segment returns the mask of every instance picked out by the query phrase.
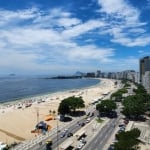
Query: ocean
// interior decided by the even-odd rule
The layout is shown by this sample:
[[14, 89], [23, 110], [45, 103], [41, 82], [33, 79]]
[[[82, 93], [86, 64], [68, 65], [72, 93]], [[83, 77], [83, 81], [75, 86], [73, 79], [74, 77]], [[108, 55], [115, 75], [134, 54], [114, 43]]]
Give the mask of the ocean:
[[20, 99], [29, 97], [34, 96], [42, 95], [47, 94], [64, 91], [68, 90], [79, 89], [86, 87], [92, 86], [97, 84], [101, 81], [97, 79], [46, 79], [39, 77], [23, 77], [13, 76], [9, 76], [7, 77], [0, 77], [0, 103], [8, 102], [11, 101], [15, 101]]

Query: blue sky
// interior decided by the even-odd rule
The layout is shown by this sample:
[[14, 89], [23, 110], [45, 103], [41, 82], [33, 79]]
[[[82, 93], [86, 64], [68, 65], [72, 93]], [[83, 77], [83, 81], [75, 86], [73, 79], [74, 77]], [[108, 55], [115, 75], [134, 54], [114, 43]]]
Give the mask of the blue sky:
[[72, 0], [8, 0], [0, 0], [0, 74], [16, 73], [19, 74], [64, 74], [73, 73], [77, 71], [83, 71], [83, 72], [100, 70], [105, 71], [121, 71], [131, 69], [138, 71], [139, 58], [150, 55], [150, 0]]

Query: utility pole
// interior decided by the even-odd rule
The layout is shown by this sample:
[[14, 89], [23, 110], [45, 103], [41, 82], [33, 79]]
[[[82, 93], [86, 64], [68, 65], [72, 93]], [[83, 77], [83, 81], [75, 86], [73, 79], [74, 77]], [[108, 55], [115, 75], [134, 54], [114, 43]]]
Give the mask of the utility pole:
[[58, 120], [59, 119], [57, 115], [57, 150], [59, 150], [59, 146], [58, 139], [58, 130], [59, 132]]
[[37, 107], [36, 109], [37, 121], [37, 125], [39, 122], [39, 109]]

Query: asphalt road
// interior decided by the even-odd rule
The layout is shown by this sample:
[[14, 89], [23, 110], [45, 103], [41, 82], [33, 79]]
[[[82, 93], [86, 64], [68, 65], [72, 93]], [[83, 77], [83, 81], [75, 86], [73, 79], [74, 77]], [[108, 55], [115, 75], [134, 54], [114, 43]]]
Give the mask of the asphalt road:
[[104, 126], [99, 133], [95, 136], [93, 140], [89, 143], [88, 144], [84, 149], [85, 150], [102, 150], [105, 145], [113, 132], [116, 124], [116, 119], [114, 119], [110, 120], [107, 124], [107, 125]]
[[115, 126], [116, 128], [119, 124], [119, 123], [121, 116], [120, 111], [120, 107], [117, 111], [118, 117], [116, 118], [111, 119], [99, 132], [100, 133], [96, 134], [96, 136], [88, 143], [87, 144], [85, 148], [82, 149], [86, 150], [103, 150], [104, 147], [108, 141], [115, 129]]
[[[59, 132], [58, 131], [58, 135], [56, 134], [49, 138], [53, 141], [52, 150], [58, 148], [56, 147], [60, 147], [58, 146], [65, 141], [65, 140], [69, 138], [69, 137], [66, 136], [62, 138], [60, 136], [62, 132], [63, 131]], [[76, 123], [78, 122], [73, 123], [75, 124], [70, 124], [70, 127], [66, 129], [68, 129], [68, 132], [66, 133], [70, 132], [74, 134], [76, 132], [83, 127], [81, 127], [81, 126]], [[44, 144], [40, 145], [42, 146], [36, 145], [37, 146], [31, 149], [34, 150], [32, 149], [40, 150], [46, 150], [46, 144], [45, 143], [46, 141], [41, 142]], [[86, 119], [85, 119], [81, 117], [82, 118], [79, 122], [79, 123], [83, 123], [84, 122], [85, 124]], [[91, 117], [91, 119], [95, 118], [93, 117], [95, 116]]]

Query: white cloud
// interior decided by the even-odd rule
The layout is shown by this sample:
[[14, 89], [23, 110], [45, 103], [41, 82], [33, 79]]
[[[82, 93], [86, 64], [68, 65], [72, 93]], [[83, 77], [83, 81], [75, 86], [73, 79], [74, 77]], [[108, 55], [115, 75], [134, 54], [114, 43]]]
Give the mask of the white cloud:
[[[19, 71], [27, 72], [25, 71], [42, 72], [47, 72], [54, 71], [64, 69], [73, 70], [77, 69], [79, 70], [81, 66], [84, 68], [92, 67], [88, 61], [93, 61], [106, 63], [111, 61], [111, 58], [114, 54], [114, 49], [108, 48], [99, 48], [94, 45], [80, 46], [73, 38], [92, 31], [98, 28], [105, 26], [105, 22], [94, 20], [90, 20], [84, 23], [80, 19], [72, 18], [70, 13], [64, 12], [60, 9], [54, 9], [47, 12], [44, 12], [37, 9], [29, 9], [15, 12], [11, 11], [10, 12], [4, 11], [3, 14], [3, 22], [6, 26], [1, 29], [0, 40], [1, 41], [0, 46], [1, 47], [0, 54], [0, 68], [6, 68], [12, 70]], [[30, 25], [26, 24], [19, 25], [18, 23], [28, 19], [31, 23]], [[65, 27], [61, 30], [57, 30], [57, 27]], [[13, 19], [17, 18], [15, 22], [13, 24]], [[76, 64], [77, 61], [80, 65]], [[65, 65], [68, 64], [68, 67]], [[85, 65], [88, 64], [88, 67]], [[25, 14], [25, 16], [22, 15]]]
[[58, 21], [59, 25], [62, 26], [66, 27], [70, 27], [74, 25], [78, 25], [81, 21], [79, 19], [75, 18], [60, 18]]
[[145, 46], [149, 44], [150, 44], [150, 37], [145, 37], [147, 36], [143, 37], [139, 37], [134, 39], [127, 37], [129, 38], [125, 37], [113, 39], [111, 41], [115, 43], [119, 43], [126, 46], [130, 47], [139, 46]]
[[111, 42], [118, 43], [122, 45], [130, 47], [139, 46], [145, 46], [150, 44], [150, 36], [146, 35], [143, 35], [147, 32], [146, 31], [143, 26], [144, 26], [148, 23], [144, 22], [141, 22], [140, 19], [140, 11], [134, 7], [131, 6], [127, 1], [123, 0], [98, 0], [98, 2], [101, 8], [100, 8], [99, 12], [103, 13], [105, 14], [103, 19], [108, 23], [108, 25], [105, 29], [105, 32], [104, 30], [99, 34], [108, 34], [112, 36]]
[[129, 32], [132, 33], [145, 33], [147, 31], [145, 29], [139, 28], [133, 28], [129, 29]]
[[18, 45], [31, 46], [35, 47], [34, 46], [33, 44], [49, 44], [53, 45], [54, 44], [58, 41], [58, 43], [61, 39], [60, 35], [56, 32], [54, 30], [38, 29], [20, 28], [15, 28], [17, 29], [5, 30], [1, 31], [1, 33], [0, 38], [2, 39], [6, 39], [9, 45], [10, 44], [11, 44], [15, 46], [15, 45], [20, 46]]
[[[94, 34], [95, 30], [99, 32], [100, 30], [100, 36], [105, 34], [109, 34], [113, 37], [112, 42], [119, 43], [123, 45], [130, 46], [145, 45], [150, 42], [150, 38], [145, 36], [138, 37], [133, 39], [129, 37], [129, 33], [142, 34], [146, 32], [146, 31], [140, 27], [145, 24], [140, 22], [138, 18], [139, 14], [137, 10], [131, 7], [128, 7], [128, 4], [124, 3], [123, 2], [123, 6], [120, 2], [118, 7], [117, 5], [116, 8], [111, 8], [107, 1], [102, 0], [101, 3], [102, 7], [101, 12], [104, 11], [111, 16], [111, 13], [116, 13], [118, 18], [124, 18], [122, 22], [118, 23], [117, 21], [115, 22], [103, 18], [90, 20], [83, 22], [81, 19], [73, 17], [71, 13], [58, 8], [45, 11], [42, 11], [36, 8], [33, 8], [14, 12], [12, 11], [0, 10], [0, 26], [2, 27], [0, 36], [0, 54], [0, 68], [5, 68], [12, 69], [20, 71], [26, 71], [45, 72], [55, 71], [66, 70], [79, 70], [81, 66], [83, 71], [84, 68], [95, 68], [101, 64], [105, 66], [106, 64], [110, 64], [115, 66], [120, 65], [116, 61], [112, 59], [115, 54], [115, 49], [108, 46], [104, 48], [94, 45], [94, 38], [88, 37], [79, 42], [75, 40], [81, 37], [81, 36], [89, 33]], [[130, 13], [133, 12], [137, 14], [134, 16]], [[19, 24], [27, 20], [29, 22]], [[134, 24], [136, 24], [136, 28], [133, 28]], [[109, 2], [114, 5], [112, 0]], [[121, 13], [122, 9], [124, 9], [122, 15]], [[129, 12], [125, 11], [129, 8]], [[96, 65], [92, 65], [92, 63], [96, 63]], [[125, 24], [122, 23], [126, 20]], [[112, 10], [108, 10], [109, 7]], [[145, 40], [141, 39], [145, 38]], [[85, 42], [89, 42], [88, 44]]]
[[98, 28], [104, 27], [105, 25], [105, 23], [101, 21], [95, 20], [90, 20], [86, 22], [75, 26], [76, 27], [73, 27], [70, 29], [63, 31], [62, 35], [63, 33], [63, 36], [67, 37], [66, 36], [70, 38], [73, 37], [80, 36], [78, 35], [84, 34], [92, 30], [94, 30]]
[[128, 22], [130, 21], [131, 22], [138, 22], [139, 16], [139, 12], [138, 10], [134, 8], [126, 2], [123, 0], [98, 0], [98, 1], [101, 6], [101, 12], [103, 12], [107, 13], [107, 14], [112, 16], [113, 14], [116, 18], [120, 18]]
[[18, 11], [2, 10], [1, 8], [0, 13], [0, 26], [6, 27], [5, 26], [9, 27], [8, 26], [17, 24], [17, 23], [27, 19], [32, 19], [38, 16], [38, 9], [36, 8], [30, 8], [32, 9], [18, 10]]
[[114, 49], [108, 48], [99, 48], [91, 45], [87, 45], [87, 46], [74, 47], [72, 50], [68, 51], [67, 52], [68, 58], [69, 56], [72, 61], [72, 59], [75, 60], [90, 60], [94, 59], [92, 60], [97, 60], [101, 62], [104, 62], [109, 61], [109, 57], [114, 56]]

